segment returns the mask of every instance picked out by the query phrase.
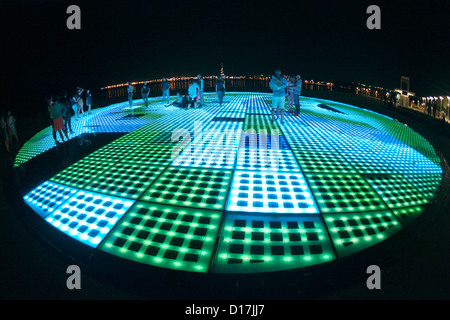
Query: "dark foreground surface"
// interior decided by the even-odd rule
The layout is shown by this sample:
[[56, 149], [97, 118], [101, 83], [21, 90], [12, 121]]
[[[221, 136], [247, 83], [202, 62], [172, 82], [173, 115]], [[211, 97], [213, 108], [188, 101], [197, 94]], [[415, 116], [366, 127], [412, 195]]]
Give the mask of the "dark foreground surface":
[[[174, 299], [181, 300], [212, 299], [227, 299], [235, 301], [243, 299], [288, 300], [310, 299], [339, 300], [407, 299], [411, 300], [450, 299], [450, 203], [449, 171], [446, 159], [450, 159], [450, 140], [449, 129], [444, 127], [437, 121], [407, 110], [389, 109], [375, 99], [336, 92], [309, 91], [305, 95], [348, 103], [385, 114], [407, 124], [430, 141], [435, 147], [443, 162], [444, 182], [438, 196], [428, 210], [402, 231], [378, 245], [350, 258], [331, 265], [278, 275], [267, 274], [260, 277], [225, 277], [206, 280], [191, 278], [170, 273], [163, 276], [168, 278], [167, 285], [151, 286], [153, 281], [161, 280], [158, 274], [145, 274], [137, 287], [131, 283], [138, 277], [125, 267], [120, 279], [111, 279], [108, 269], [81, 269], [81, 290], [69, 290], [66, 285], [68, 266], [77, 263], [50, 246], [12, 208], [13, 199], [7, 199], [11, 195], [12, 185], [4, 178], [0, 188], [0, 272], [1, 299]], [[23, 143], [46, 125], [46, 114], [29, 119], [23, 119], [16, 125]], [[366, 283], [368, 276], [367, 267], [371, 265], [379, 265], [381, 272], [381, 290], [368, 290]], [[74, 160], [84, 152], [89, 152], [88, 148], [80, 151], [74, 140], [70, 150], [76, 149], [80, 152], [51, 154], [61, 162]], [[11, 161], [2, 147], [1, 162], [2, 178], [8, 173]], [[91, 148], [114, 136], [94, 139]], [[30, 170], [40, 171], [38, 166]], [[103, 263], [111, 263], [107, 258]]]

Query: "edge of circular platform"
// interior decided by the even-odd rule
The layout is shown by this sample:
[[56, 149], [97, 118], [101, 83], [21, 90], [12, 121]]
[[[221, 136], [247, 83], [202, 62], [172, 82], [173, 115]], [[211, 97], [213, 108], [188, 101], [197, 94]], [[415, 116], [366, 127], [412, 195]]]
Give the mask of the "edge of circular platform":
[[[350, 275], [358, 275], [362, 271], [361, 278], [366, 277], [364, 267], [374, 262], [378, 263], [386, 260], [404, 247], [410, 245], [422, 231], [422, 226], [432, 224], [434, 214], [439, 214], [438, 199], [442, 197], [442, 187], [437, 194], [435, 199], [422, 214], [409, 223], [407, 228], [395, 233], [387, 239], [366, 249], [341, 258], [324, 263], [298, 269], [268, 272], [263, 274], [230, 274], [198, 273], [155, 267], [125, 259], [89, 247], [55, 229], [41, 218], [21, 200], [17, 186], [7, 189], [9, 200], [20, 218], [40, 241], [62, 258], [78, 264], [103, 281], [128, 291], [135, 292], [142, 296], [154, 298], [209, 298], [213, 293], [214, 299], [236, 297], [273, 298], [273, 294], [282, 299], [288, 299], [314, 293], [333, 286], [354, 281]], [[440, 186], [449, 184], [449, 172], [447, 160], [438, 152], [443, 168], [443, 178]], [[14, 177], [16, 169], [12, 169], [8, 174], [9, 181], [15, 181]], [[196, 288], [194, 293], [191, 288]]]

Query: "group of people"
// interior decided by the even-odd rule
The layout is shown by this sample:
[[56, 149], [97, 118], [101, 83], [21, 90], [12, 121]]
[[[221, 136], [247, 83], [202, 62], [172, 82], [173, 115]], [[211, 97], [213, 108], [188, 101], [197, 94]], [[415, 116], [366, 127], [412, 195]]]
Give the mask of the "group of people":
[[[298, 116], [300, 111], [300, 98], [302, 86], [302, 79], [300, 75], [286, 77], [282, 75], [281, 70], [276, 70], [270, 82], [270, 87], [273, 91], [272, 104], [272, 122], [275, 122], [279, 117], [284, 124], [285, 103], [287, 97], [288, 113], [293, 113], [294, 116]], [[198, 74], [196, 79], [191, 77], [186, 95], [182, 95], [179, 91], [174, 102], [170, 104], [170, 95], [171, 83], [165, 78], [162, 79], [162, 101], [167, 106], [173, 106], [186, 109], [195, 108], [204, 105], [204, 81], [201, 74]], [[215, 87], [215, 91], [218, 97], [219, 105], [222, 106], [224, 96], [226, 90], [224, 80], [219, 76], [216, 81]], [[148, 106], [148, 97], [150, 92], [150, 88], [146, 80], [141, 88], [141, 96], [146, 108]], [[135, 91], [135, 87], [128, 82], [128, 99], [130, 108], [133, 108], [133, 95]]]
[[[197, 74], [197, 78], [192, 78], [189, 80], [189, 84], [186, 95], [182, 95], [179, 91], [174, 102], [170, 103], [170, 92], [171, 86], [170, 82], [165, 78], [162, 79], [162, 101], [167, 106], [173, 106], [183, 108], [185, 109], [196, 108], [204, 105], [204, 80], [201, 74]], [[220, 106], [222, 105], [225, 92], [225, 84], [222, 78], [218, 77], [216, 84], [216, 92], [218, 96]], [[146, 80], [141, 87], [141, 96], [146, 108], [148, 107], [148, 99], [150, 92], [150, 88]], [[133, 96], [135, 92], [135, 87], [129, 82], [127, 82], [127, 86], [128, 100], [130, 108], [133, 108]]]
[[73, 133], [72, 124], [72, 109], [76, 120], [78, 120], [81, 116], [85, 117], [84, 109], [86, 105], [87, 111], [89, 115], [92, 111], [92, 95], [90, 90], [84, 90], [83, 88], [77, 87], [74, 93], [69, 95], [67, 92], [51, 96], [46, 99], [47, 108], [49, 113], [51, 126], [52, 126], [52, 135], [56, 145], [60, 144], [57, 138], [57, 133], [59, 133], [63, 144], [64, 143], [69, 140], [68, 133]]
[[9, 110], [5, 113], [3, 113], [0, 120], [2, 140], [4, 141], [4, 144], [7, 151], [9, 154], [11, 151], [11, 147], [14, 140], [16, 141], [17, 145], [19, 145], [19, 141], [15, 125], [16, 120]]
[[[141, 96], [146, 108], [148, 107], [148, 98], [151, 90], [149, 85], [147, 81], [144, 81], [144, 83], [141, 88]], [[170, 102], [170, 82], [165, 78], [163, 78], [162, 83], [163, 100], [167, 99], [167, 106]], [[134, 86], [129, 82], [127, 82], [127, 89], [129, 106], [133, 111], [133, 97], [135, 90], [135, 86]]]
[[438, 108], [437, 101], [438, 100], [433, 100], [435, 101], [428, 101], [426, 105], [427, 109], [427, 114], [428, 116], [436, 118], [436, 112]]
[[[302, 80], [300, 75], [294, 76], [289, 76], [287, 80], [286, 77], [282, 75], [281, 70], [276, 70], [275, 73], [270, 82], [270, 87], [273, 92], [272, 101], [272, 122], [274, 122], [279, 118], [281, 119], [281, 123], [284, 124], [284, 117], [286, 97], [288, 102], [288, 112], [293, 113], [296, 117], [300, 112], [300, 97], [302, 85]], [[295, 111], [293, 108], [295, 105]]]
[[[194, 77], [189, 80], [188, 94], [184, 96], [177, 92], [177, 99], [172, 105], [178, 107], [187, 109], [200, 107], [205, 105], [204, 100], [204, 81], [201, 74], [197, 75], [197, 81]], [[225, 93], [226, 89], [224, 80], [219, 75], [215, 84], [215, 91], [218, 97], [219, 106], [222, 106], [223, 100]]]

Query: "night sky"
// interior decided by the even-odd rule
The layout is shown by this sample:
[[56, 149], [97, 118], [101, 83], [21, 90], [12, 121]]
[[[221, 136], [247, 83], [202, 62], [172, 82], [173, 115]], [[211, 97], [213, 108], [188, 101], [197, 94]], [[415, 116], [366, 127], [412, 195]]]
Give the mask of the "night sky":
[[[206, 75], [218, 74], [222, 61], [227, 75], [271, 74], [277, 67], [285, 73], [301, 73], [303, 77], [318, 80], [353, 81], [393, 88], [399, 86], [401, 74], [411, 77], [411, 90], [420, 95], [450, 95], [450, 1], [275, 1], [257, 0], [247, 1], [189, 1], [185, 0], [117, 1], [8, 0], [1, 3], [2, 61], [2, 86], [4, 104], [23, 104], [36, 108], [36, 101], [48, 94], [78, 85], [95, 89], [111, 84], [174, 76], [194, 76], [199, 73]], [[366, 26], [367, 14], [366, 9], [371, 3], [381, 7], [381, 30], [369, 30]], [[70, 30], [66, 28], [67, 8], [71, 4], [77, 4], [81, 10], [81, 30]]]

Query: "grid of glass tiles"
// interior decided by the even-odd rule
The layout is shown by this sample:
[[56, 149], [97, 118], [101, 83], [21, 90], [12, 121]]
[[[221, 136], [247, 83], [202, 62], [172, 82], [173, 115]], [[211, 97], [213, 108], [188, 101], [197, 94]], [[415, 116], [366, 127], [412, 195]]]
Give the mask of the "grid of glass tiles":
[[25, 163], [36, 156], [50, 149], [56, 145], [52, 136], [52, 128], [50, 127], [44, 129], [39, 132], [29, 140], [25, 142], [19, 151], [15, 158], [14, 167], [17, 167], [22, 164]]
[[[384, 240], [421, 214], [436, 194], [442, 179], [440, 161], [433, 148], [426, 140], [406, 126], [387, 117], [359, 108], [324, 100], [303, 98], [301, 117], [286, 114], [286, 124], [280, 127], [270, 121], [271, 94], [253, 93], [227, 93], [227, 99], [220, 109], [216, 102], [189, 112], [176, 108], [155, 108], [156, 113], [136, 111], [137, 117], [124, 116], [123, 104], [114, 105], [98, 112], [95, 119], [86, 117], [75, 124], [83, 132], [130, 132], [62, 171], [24, 196], [26, 203], [42, 217], [69, 236], [89, 245], [119, 256], [151, 265], [196, 272], [261, 272], [298, 268], [327, 261], [354, 253]], [[26, 162], [32, 143], [51, 139], [51, 131], [42, 131], [30, 140], [15, 161]], [[280, 164], [277, 171], [269, 171], [262, 164], [266, 153]], [[232, 162], [226, 163], [223, 152], [230, 153]], [[204, 155], [219, 162], [205, 161]]]
[[222, 235], [218, 242], [217, 257], [212, 271], [229, 273], [242, 272], [262, 272], [298, 268], [333, 260], [335, 256], [325, 228], [318, 216], [298, 217], [279, 217], [240, 215], [228, 215], [223, 225]]
[[294, 153], [295, 153], [295, 150], [304, 151], [317, 151], [332, 152], [336, 152], [336, 149], [325, 139], [312, 128], [308, 126], [305, 126], [305, 120], [304, 120], [297, 117], [290, 120], [291, 125], [287, 126], [284, 126], [281, 128], [284, 135]]
[[159, 134], [160, 133], [156, 131], [136, 130], [123, 136], [110, 143], [114, 145], [117, 144], [132, 143], [137, 145], [145, 143], [152, 138]]
[[[129, 132], [154, 121], [158, 121], [152, 113], [146, 113], [146, 116], [135, 118], [131, 118], [125, 121], [119, 121], [125, 114], [122, 108], [124, 104], [114, 104], [109, 106], [92, 110], [92, 114], [81, 117], [77, 120], [74, 115], [71, 122], [74, 133], [69, 135], [70, 140], [75, 137], [84, 133], [123, 132]], [[39, 132], [22, 146], [17, 155], [13, 167], [17, 167], [56, 146], [52, 134], [52, 127], [50, 126]], [[165, 113], [159, 111], [156, 113]]]
[[247, 114], [246, 116], [243, 131], [244, 129], [244, 134], [258, 134], [281, 135], [281, 132], [276, 123], [272, 123], [271, 116], [265, 115], [259, 115]]
[[228, 120], [212, 120], [205, 128], [203, 133], [202, 131], [202, 135], [208, 136], [209, 135], [213, 135], [217, 133], [218, 132], [236, 132], [240, 134], [240, 133], [242, 129], [243, 123], [241, 120], [236, 119], [232, 119]]
[[224, 207], [227, 193], [231, 178], [232, 170], [207, 169], [176, 167], [168, 167], [140, 198], [140, 200], [179, 206], [201, 208], [220, 210]]
[[366, 212], [359, 214], [325, 214], [324, 219], [337, 252], [338, 257], [342, 257], [371, 246], [383, 240], [403, 228], [392, 212], [388, 210], [382, 210], [384, 211]]
[[275, 134], [253, 134], [243, 133], [241, 137], [240, 148], [253, 148], [260, 149], [289, 150], [290, 147], [285, 137], [281, 135]]
[[409, 181], [418, 189], [421, 194], [430, 200], [434, 198], [440, 186], [442, 179], [442, 174], [407, 174], [403, 176]]
[[353, 165], [353, 166], [359, 173], [364, 174], [391, 174], [396, 173], [395, 169], [392, 166], [390, 162], [385, 159], [368, 152], [360, 153], [354, 150], [350, 151], [345, 151], [341, 153], [346, 160]]
[[88, 160], [107, 161], [116, 162], [137, 149], [139, 145], [133, 143], [129, 143], [123, 142], [125, 143], [119, 143], [109, 144], [95, 151], [89, 155], [84, 159]]
[[83, 243], [95, 248], [110, 231], [118, 221], [133, 204], [135, 201], [80, 190], [49, 215], [44, 219], [59, 230], [73, 238]]
[[244, 111], [240, 112], [234, 111], [223, 110], [216, 116], [218, 117], [223, 118], [227, 118], [244, 119], [245, 117], [245, 113]]
[[178, 158], [175, 159], [172, 164], [173, 166], [192, 167], [227, 169], [232, 169], [234, 165], [237, 147], [217, 143], [210, 143], [205, 145], [198, 141], [194, 141], [192, 144], [185, 148]]
[[274, 171], [293, 172], [300, 172], [300, 169], [296, 160], [291, 150], [285, 137], [277, 134], [269, 134], [261, 133], [257, 134], [251, 133], [243, 133], [240, 144], [240, 148], [238, 152], [235, 169], [240, 170]]
[[294, 149], [294, 154], [303, 172], [308, 173], [357, 173], [354, 167], [343, 157], [339, 153], [335, 152], [327, 152], [312, 150], [304, 151], [301, 149]]
[[271, 108], [272, 104], [271, 97], [257, 97], [253, 96], [248, 99], [247, 106], [247, 114], [271, 114]]
[[[140, 108], [134, 110], [134, 114], [132, 116], [127, 109], [122, 106], [120, 106], [100, 112], [81, 122], [85, 128], [92, 132], [130, 132], [163, 116], [165, 114], [161, 112], [149, 112], [149, 110]], [[73, 125], [75, 121], [72, 121], [72, 127]]]
[[171, 131], [164, 131], [150, 138], [147, 142], [153, 144], [172, 144], [174, 143], [174, 139]]
[[357, 110], [353, 107], [353, 112], [366, 113], [362, 115], [366, 121], [371, 123], [371, 125], [386, 133], [390, 137], [414, 149], [428, 158], [435, 163], [439, 165], [440, 161], [434, 149], [429, 142], [404, 124], [382, 115], [370, 112], [370, 117], [367, 117], [368, 111], [364, 110]]
[[393, 208], [405, 207], [421, 205], [428, 203], [428, 200], [421, 194], [418, 191], [409, 181], [400, 174], [394, 175], [377, 175], [365, 176], [365, 178], [373, 188], [381, 197], [386, 204], [392, 209]]
[[395, 209], [392, 210], [395, 215], [400, 222], [404, 225], [408, 223], [418, 217], [427, 208], [424, 206], [415, 206], [413, 207], [406, 207]]
[[35, 188], [25, 195], [24, 199], [29, 206], [37, 213], [42, 217], [44, 217], [51, 213], [62, 204], [68, 200], [71, 196], [77, 192], [77, 189], [49, 181], [45, 181], [45, 182]]
[[190, 145], [186, 147], [182, 153], [173, 161], [172, 166], [197, 167], [209, 168], [230, 169], [234, 169], [235, 160], [239, 141], [241, 134], [242, 122], [218, 121], [212, 121], [205, 129], [203, 133], [198, 135]]
[[361, 212], [386, 209], [386, 206], [380, 197], [365, 180], [362, 176], [355, 174], [306, 174], [306, 178], [314, 195], [321, 212], [324, 213]]
[[91, 191], [118, 197], [134, 199], [137, 199], [163, 171], [166, 167], [152, 165], [132, 164], [121, 162], [119, 162], [107, 169], [97, 176], [88, 184], [83, 188], [90, 191]]
[[235, 170], [227, 206], [227, 211], [248, 212], [287, 213], [299, 214], [300, 213], [319, 213], [318, 209], [304, 177], [301, 173], [262, 172], [254, 171], [243, 171]]
[[138, 164], [143, 165], [158, 165], [165, 166], [170, 164], [176, 157], [180, 151], [179, 145], [175, 144], [149, 143], [147, 143], [138, 147], [132, 152], [124, 156], [121, 160], [121, 162]]
[[81, 188], [83, 187], [96, 176], [99, 175], [105, 170], [114, 165], [113, 163], [109, 162], [82, 159], [60, 172], [50, 179], [50, 181], [63, 184], [69, 186], [76, 188]]
[[178, 114], [174, 120], [169, 118], [165, 119], [167, 121], [163, 127], [166, 133], [172, 133], [176, 131], [176, 130], [190, 133], [192, 137], [194, 137], [201, 133], [203, 128], [207, 126], [209, 122], [216, 117], [219, 113], [220, 109], [218, 107], [211, 106], [207, 107], [203, 107], [189, 113], [186, 113], [186, 110], [180, 110], [183, 114]]
[[291, 172], [300, 172], [300, 168], [292, 152], [288, 149], [280, 149], [248, 148], [241, 148], [238, 153], [237, 157], [236, 166], [236, 170], [252, 170], [271, 171], [284, 172], [282, 171]]
[[391, 158], [392, 163], [392, 167], [398, 172], [404, 174], [418, 174], [423, 173], [432, 174], [436, 173], [441, 174], [442, 172], [442, 168], [434, 162], [414, 149], [409, 147], [405, 148], [398, 148], [395, 153]]
[[199, 272], [208, 272], [221, 218], [221, 212], [217, 211], [175, 207], [144, 202], [137, 202], [133, 207], [108, 236], [102, 244], [100, 249], [107, 252], [129, 259], [143, 263], [167, 268]]
[[227, 103], [223, 105], [221, 112], [216, 116], [221, 117], [225, 117], [225, 114], [231, 113], [238, 114], [245, 114], [247, 107], [247, 99], [245, 95], [240, 95], [242, 96], [236, 96], [231, 100]]

